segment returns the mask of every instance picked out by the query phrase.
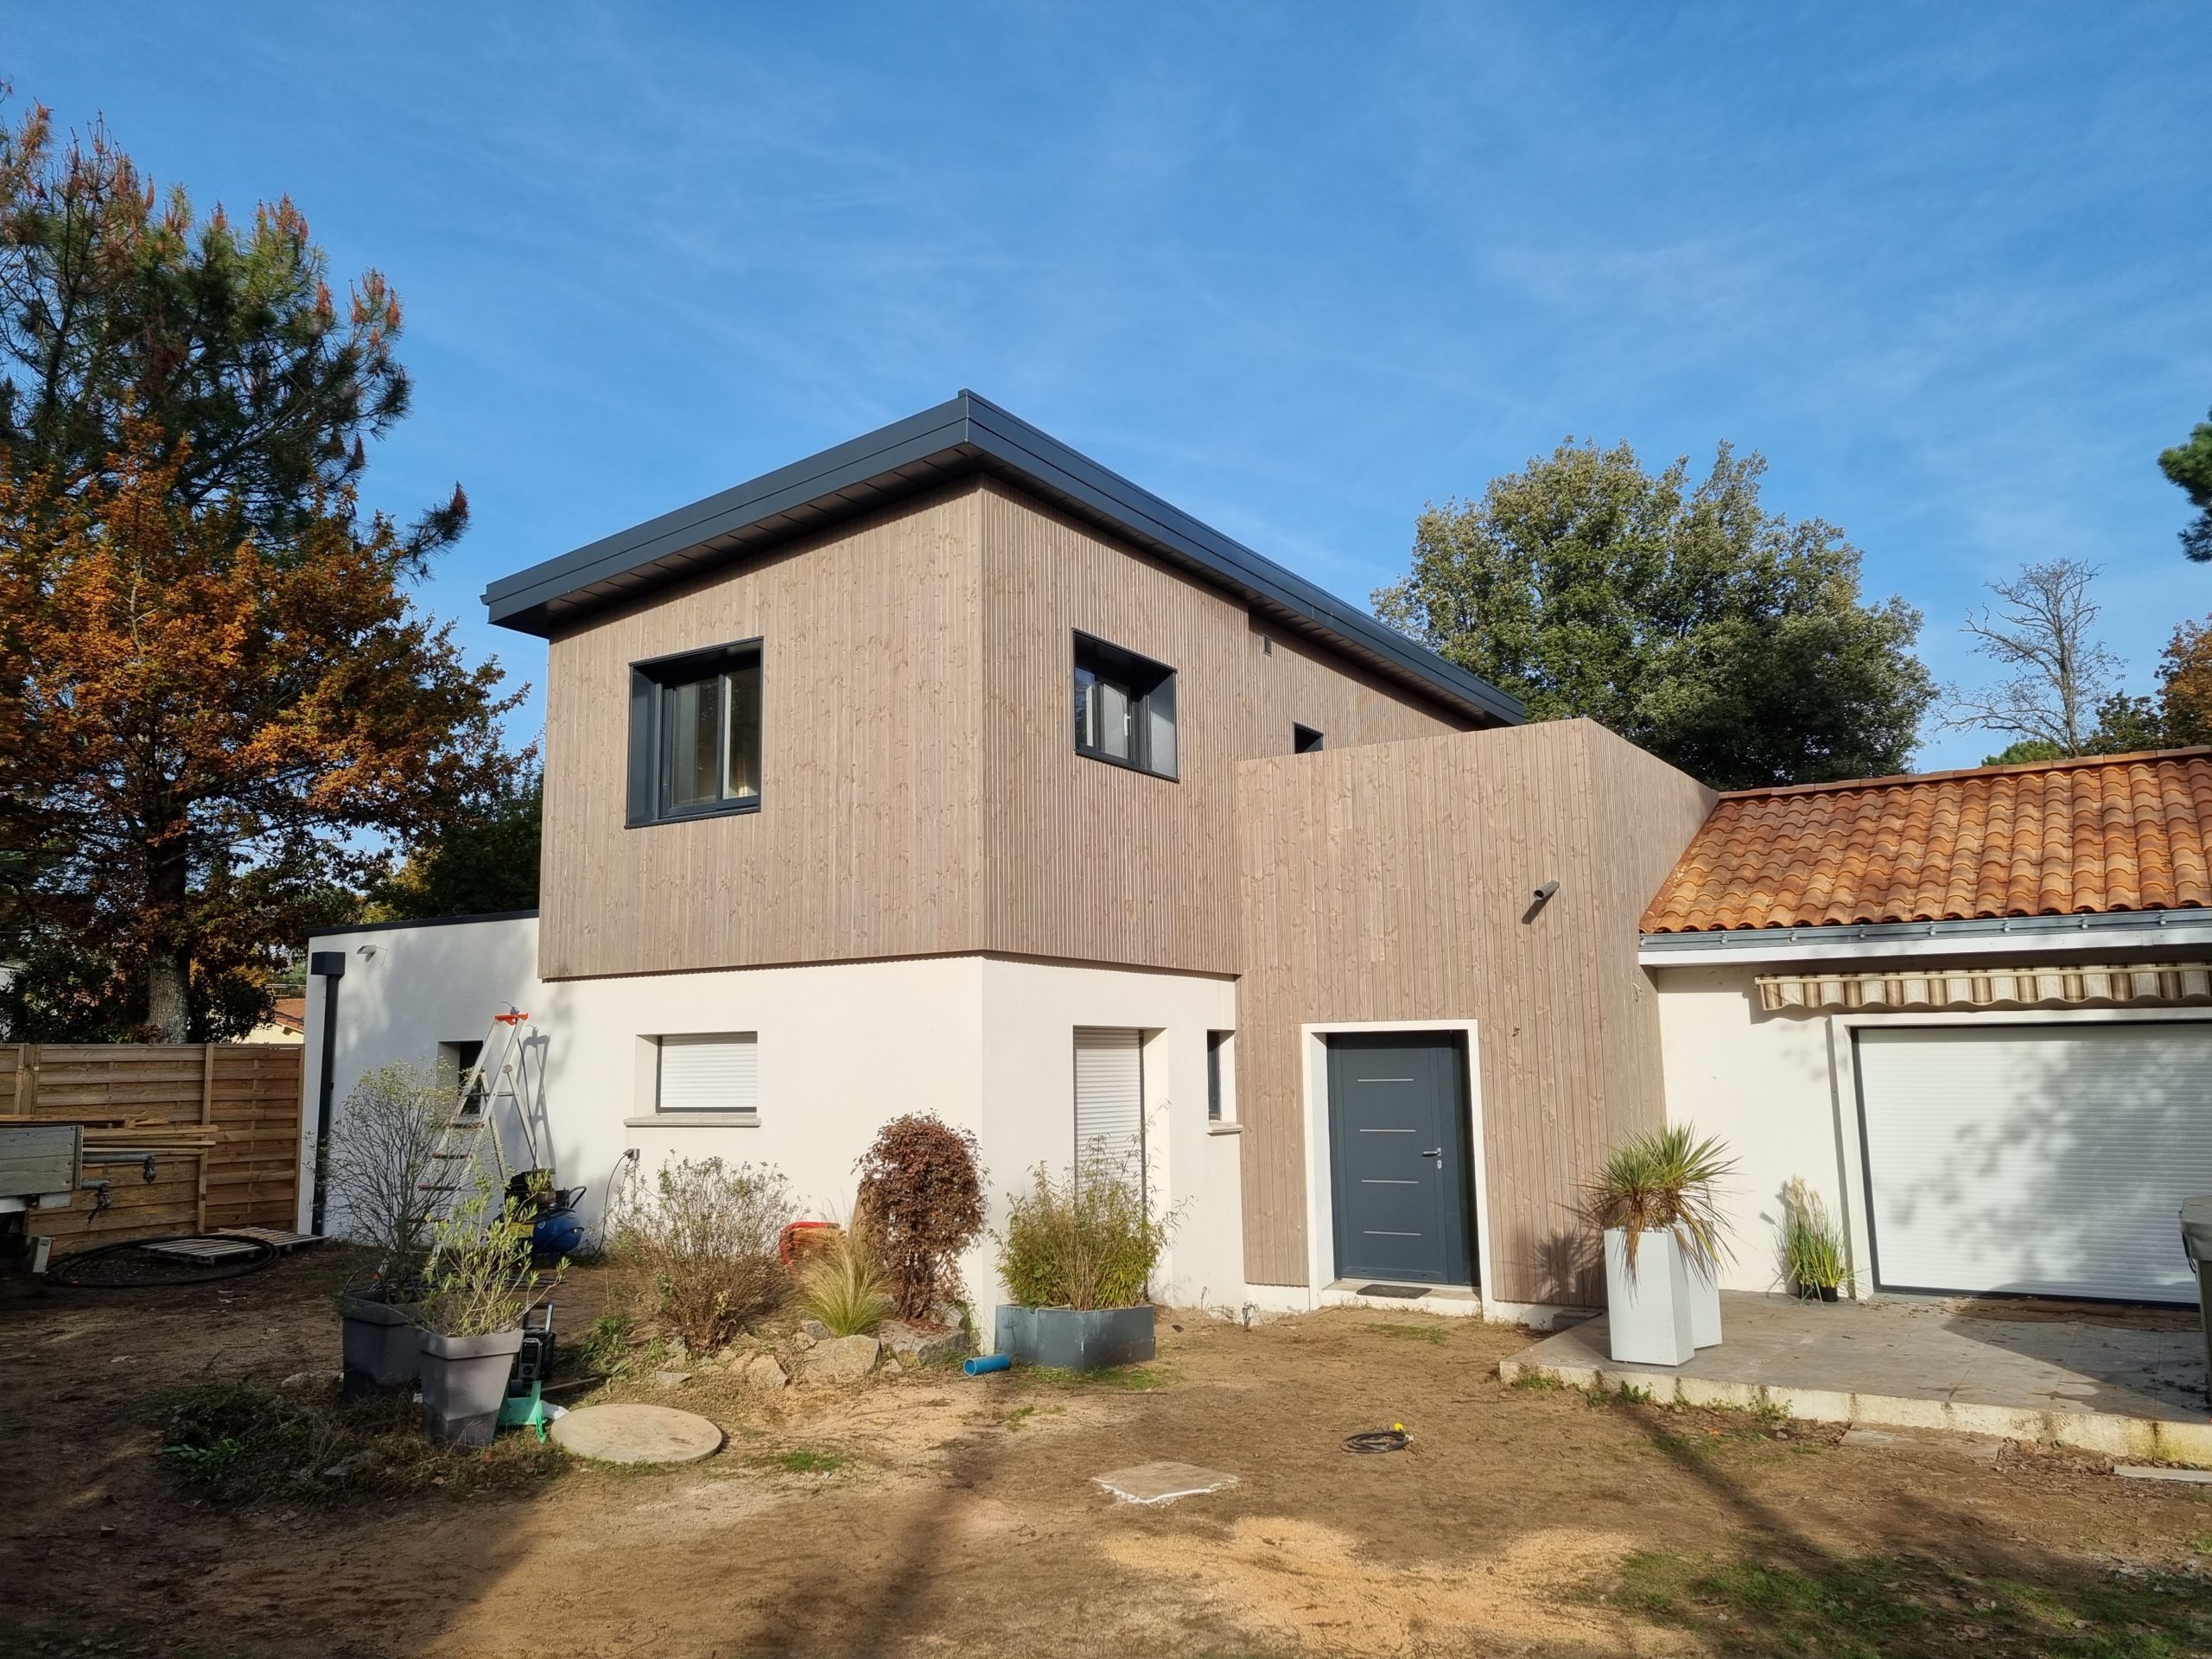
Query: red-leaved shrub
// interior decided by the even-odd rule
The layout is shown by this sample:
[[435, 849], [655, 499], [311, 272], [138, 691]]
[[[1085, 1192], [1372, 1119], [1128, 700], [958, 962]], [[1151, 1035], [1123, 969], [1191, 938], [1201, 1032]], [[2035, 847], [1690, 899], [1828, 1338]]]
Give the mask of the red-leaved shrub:
[[979, 1236], [984, 1219], [982, 1183], [973, 1134], [954, 1128], [932, 1116], [915, 1113], [887, 1122], [857, 1166], [860, 1175], [856, 1217], [879, 1255], [901, 1317], [926, 1318], [934, 1305], [959, 1295], [957, 1255]]

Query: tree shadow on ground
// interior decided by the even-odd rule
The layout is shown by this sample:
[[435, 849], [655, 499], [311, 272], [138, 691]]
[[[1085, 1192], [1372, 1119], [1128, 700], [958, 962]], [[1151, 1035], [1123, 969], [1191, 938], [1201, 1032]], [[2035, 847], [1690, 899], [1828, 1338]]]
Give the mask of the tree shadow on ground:
[[1654, 1450], [1715, 1500], [1737, 1524], [1732, 1535], [1705, 1547], [1633, 1556], [1604, 1592], [1615, 1604], [1700, 1635], [1720, 1652], [1919, 1659], [1996, 1653], [2107, 1659], [2152, 1659], [2212, 1651], [2212, 1587], [2201, 1574], [2164, 1573], [2137, 1567], [2106, 1570], [1992, 1535], [1984, 1517], [1895, 1493], [1892, 1548], [1855, 1554], [1822, 1545], [1788, 1512], [1750, 1492], [1662, 1405], [1621, 1402]]

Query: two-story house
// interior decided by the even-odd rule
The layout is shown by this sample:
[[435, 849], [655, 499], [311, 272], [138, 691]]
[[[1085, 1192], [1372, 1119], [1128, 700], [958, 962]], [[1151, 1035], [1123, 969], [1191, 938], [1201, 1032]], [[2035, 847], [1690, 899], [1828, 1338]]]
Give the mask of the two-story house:
[[[318, 935], [308, 1036], [310, 1122], [369, 1065], [404, 1056], [465, 1065], [494, 1009], [519, 1004], [542, 1039], [544, 1112], [562, 1180], [603, 1189], [627, 1152], [772, 1163], [825, 1214], [850, 1205], [854, 1161], [884, 1119], [925, 1109], [976, 1133], [994, 1198], [1090, 1146], [1118, 1149], [1178, 1221], [1161, 1292], [1207, 1305], [1295, 1306], [1368, 1294], [1421, 1294], [1514, 1311], [1599, 1300], [1575, 1211], [1579, 1184], [1610, 1141], [1662, 1117], [1657, 1008], [1637, 960], [1637, 918], [1707, 813], [1710, 792], [1586, 721], [1526, 726], [1515, 700], [971, 393], [493, 584], [490, 618], [550, 642], [541, 911]], [[968, 1266], [979, 1301], [995, 1289], [982, 1251]]]

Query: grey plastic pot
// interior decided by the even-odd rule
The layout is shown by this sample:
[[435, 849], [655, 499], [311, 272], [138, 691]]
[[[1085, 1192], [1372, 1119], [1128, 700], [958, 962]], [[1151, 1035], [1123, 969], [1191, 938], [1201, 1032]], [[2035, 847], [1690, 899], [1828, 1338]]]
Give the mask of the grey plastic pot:
[[342, 1390], [346, 1398], [413, 1385], [418, 1378], [420, 1330], [411, 1319], [416, 1311], [412, 1305], [392, 1305], [367, 1294], [347, 1292], [340, 1297]]
[[420, 1377], [424, 1433], [449, 1445], [477, 1448], [492, 1444], [516, 1356], [523, 1344], [524, 1332], [519, 1325], [510, 1331], [460, 1338], [424, 1332], [421, 1336]]
[[1147, 1361], [1155, 1355], [1154, 1311], [1151, 1306], [1094, 1310], [1001, 1305], [996, 1313], [995, 1350], [1027, 1364], [1058, 1369], [1091, 1370]]

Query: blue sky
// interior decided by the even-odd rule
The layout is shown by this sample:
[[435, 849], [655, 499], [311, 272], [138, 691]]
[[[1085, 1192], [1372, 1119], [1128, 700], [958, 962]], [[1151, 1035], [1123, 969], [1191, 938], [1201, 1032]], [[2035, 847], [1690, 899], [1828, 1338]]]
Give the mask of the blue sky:
[[[372, 497], [408, 512], [463, 481], [475, 524], [425, 591], [468, 645], [542, 682], [543, 645], [481, 622], [485, 582], [972, 386], [1268, 555], [1356, 600], [1400, 572], [1422, 502], [1470, 493], [1572, 433], [1703, 463], [1721, 437], [1768, 455], [1770, 505], [1839, 524], [1866, 552], [1869, 595], [1899, 592], [1928, 614], [1923, 655], [1947, 679], [1978, 672], [1956, 630], [1985, 581], [2058, 554], [2103, 563], [2104, 630], [2139, 684], [2177, 620], [2212, 612], [2212, 573], [2178, 555], [2186, 504], [2153, 463], [2212, 404], [2212, 9], [2174, 4], [2091, 8], [1477, 6], [384, 7], [168, 5], [54, 8], [0, 25], [0, 73], [72, 124], [100, 114], [145, 167], [234, 208], [285, 192], [302, 206], [339, 274], [379, 265], [404, 297], [417, 412], [375, 457]], [[1930, 731], [1921, 762], [1969, 765], [2002, 741]]]

